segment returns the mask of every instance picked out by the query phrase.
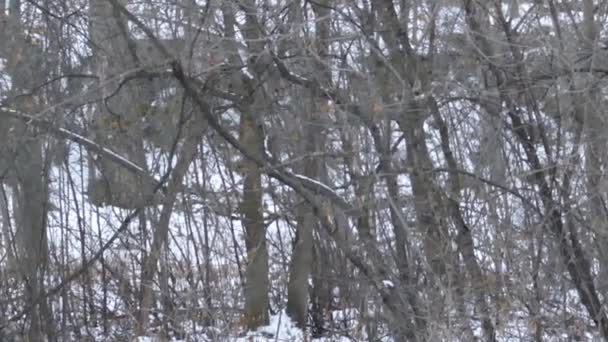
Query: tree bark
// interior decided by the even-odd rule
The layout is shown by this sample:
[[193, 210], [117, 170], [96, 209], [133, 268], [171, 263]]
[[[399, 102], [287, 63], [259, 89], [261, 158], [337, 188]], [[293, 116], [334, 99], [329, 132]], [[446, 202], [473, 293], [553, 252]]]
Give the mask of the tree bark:
[[[243, 165], [244, 178], [243, 185], [242, 201], [240, 205], [240, 210], [243, 216], [242, 222], [245, 229], [245, 241], [247, 252], [246, 281], [245, 288], [245, 324], [250, 331], [268, 323], [269, 318], [268, 313], [269, 298], [268, 293], [269, 286], [268, 271], [268, 252], [266, 242], [266, 228], [263, 220], [262, 205], [262, 196], [261, 171], [254, 161], [244, 160]], [[241, 114], [240, 129], [240, 140], [243, 145], [252, 148], [254, 154], [261, 157], [263, 146], [263, 137], [261, 129], [251, 114], [246, 111]]]
[[[313, 231], [317, 222], [314, 215], [312, 206], [308, 203], [303, 203], [297, 209], [297, 230], [296, 239], [293, 250], [289, 273], [287, 312], [300, 328], [306, 329], [309, 298], [309, 278], [312, 270], [313, 254]], [[303, 101], [302, 116], [303, 120], [300, 149], [304, 157], [300, 168], [303, 175], [312, 179], [318, 179], [322, 176], [323, 160], [316, 154], [323, 150], [325, 143], [321, 107], [328, 102], [311, 93], [310, 103]], [[325, 0], [315, 4], [311, 4], [316, 18], [316, 39], [315, 52], [321, 60], [326, 60], [329, 52], [328, 45], [330, 13]], [[310, 68], [317, 71], [316, 76], [321, 84], [328, 84], [331, 80], [325, 64], [312, 62]], [[327, 281], [327, 279], [317, 279], [313, 282]], [[321, 284], [314, 283], [312, 286], [316, 287]]]
[[[48, 244], [46, 231], [48, 202], [48, 166], [43, 156], [42, 142], [37, 130], [29, 127], [22, 121], [8, 120], [13, 129], [14, 146], [4, 146], [13, 152], [8, 154], [14, 158], [10, 174], [15, 181], [12, 186], [17, 201], [15, 217], [17, 230], [16, 234], [17, 260], [20, 266], [20, 275], [25, 282], [25, 290], [26, 306], [32, 308], [29, 312], [29, 326], [28, 337], [35, 341], [44, 339], [44, 334], [50, 340], [54, 340], [52, 316], [46, 299], [40, 300], [44, 295], [44, 279], [48, 261]], [[16, 96], [30, 91], [39, 77], [33, 71], [37, 62], [36, 58], [42, 58], [42, 51], [27, 42], [21, 23], [21, 1], [11, 0], [9, 4], [10, 15], [7, 21], [8, 28], [14, 32], [9, 41], [10, 51], [8, 58], [8, 72], [13, 80], [12, 91]], [[34, 111], [41, 106], [36, 96], [26, 95], [17, 100], [14, 106], [20, 110]]]

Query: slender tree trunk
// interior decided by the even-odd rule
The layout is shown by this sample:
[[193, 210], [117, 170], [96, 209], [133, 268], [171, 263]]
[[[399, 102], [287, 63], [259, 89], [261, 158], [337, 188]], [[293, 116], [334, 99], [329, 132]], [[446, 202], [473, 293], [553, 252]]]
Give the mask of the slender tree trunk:
[[[268, 323], [269, 318], [268, 313], [269, 298], [268, 293], [269, 286], [268, 271], [268, 252], [266, 242], [266, 228], [263, 221], [261, 171], [254, 161], [244, 160], [243, 164], [244, 180], [242, 201], [240, 205], [240, 210], [243, 216], [243, 223], [246, 235], [245, 239], [247, 252], [247, 259], [245, 291], [245, 324], [249, 330], [254, 330], [260, 326]], [[263, 148], [263, 139], [262, 130], [249, 112], [245, 111], [241, 114], [240, 131], [240, 140], [243, 145], [251, 147], [259, 157]]]
[[30, 137], [31, 141], [24, 144], [20, 149], [19, 153], [23, 159], [17, 163], [17, 173], [20, 175], [18, 181], [19, 186], [18, 190], [17, 237], [19, 256], [18, 258], [23, 271], [23, 275], [26, 282], [26, 298], [30, 305], [38, 301], [40, 306], [35, 305], [31, 311], [31, 322], [29, 334], [30, 340], [41, 340], [44, 334], [45, 318], [40, 312], [47, 311], [45, 299], [41, 298], [43, 294], [43, 281], [48, 259], [48, 248], [46, 232], [46, 208], [47, 202], [46, 197], [47, 191], [44, 182], [45, 178], [43, 173], [42, 150], [39, 142]]
[[469, 226], [465, 221], [459, 206], [460, 195], [462, 188], [460, 182], [460, 177], [457, 173], [458, 165], [450, 146], [449, 133], [447, 125], [439, 113], [439, 109], [434, 99], [429, 98], [429, 106], [440, 134], [442, 152], [449, 168], [448, 177], [450, 185], [449, 190], [445, 200], [450, 216], [458, 231], [456, 241], [458, 247], [458, 251], [462, 258], [466, 269], [469, 274], [474, 285], [475, 304], [482, 323], [482, 327], [486, 341], [496, 341], [496, 335], [495, 328], [490, 315], [491, 314], [490, 307], [488, 303], [488, 296], [487, 289], [483, 286], [484, 282], [483, 274], [474, 252], [475, 248], [471, 230]]
[[204, 134], [205, 130], [198, 118], [199, 116], [195, 114], [193, 120], [189, 122], [184, 122], [183, 125], [188, 127], [185, 133], [186, 137], [178, 156], [177, 162], [173, 170], [162, 205], [163, 205], [158, 222], [153, 231], [153, 240], [150, 252], [145, 259], [141, 279], [141, 295], [140, 310], [138, 320], [137, 335], [145, 335], [149, 322], [149, 317], [153, 302], [153, 279], [156, 273], [157, 264], [163, 249], [166, 246], [169, 234], [169, 225], [175, 201], [180, 190], [187, 171], [197, 151], [197, 147]]
[[297, 210], [297, 227], [296, 238], [293, 249], [289, 272], [289, 278], [287, 300], [287, 313], [293, 321], [295, 321], [298, 327], [305, 329], [307, 321], [308, 311], [309, 283], [309, 278], [311, 270], [313, 247], [313, 231], [316, 220], [309, 205], [303, 202]]
[[[309, 298], [309, 278], [312, 270], [313, 254], [313, 231], [318, 220], [315, 217], [312, 206], [308, 203], [303, 203], [297, 210], [297, 233], [290, 266], [288, 292], [287, 313], [296, 323], [302, 329], [306, 328]], [[322, 175], [323, 162], [320, 157], [314, 155], [324, 149], [325, 139], [323, 131], [323, 123], [321, 109], [322, 105], [327, 105], [327, 101], [320, 98], [312, 93], [309, 105], [304, 104], [304, 118], [301, 153], [305, 156], [301, 168], [303, 175], [312, 179], [319, 179]], [[321, 60], [327, 61], [327, 57], [329, 53], [328, 40], [329, 34], [330, 12], [325, 0], [323, 0], [316, 4], [312, 4], [316, 19], [316, 42], [315, 51]], [[310, 67], [317, 70], [317, 77], [323, 85], [331, 83], [331, 77], [324, 63], [313, 63]], [[317, 282], [327, 282], [327, 279], [317, 278], [313, 286], [318, 288]], [[319, 309], [323, 310], [323, 304]]]
[[[266, 228], [263, 221], [261, 171], [256, 163], [245, 158], [242, 162], [243, 182], [242, 200], [239, 207], [245, 232], [245, 243], [247, 251], [247, 263], [245, 272], [244, 291], [245, 297], [244, 322], [247, 329], [253, 330], [269, 322], [268, 310], [269, 304], [268, 253], [265, 234]], [[255, 70], [255, 62], [264, 49], [265, 42], [260, 37], [260, 25], [257, 20], [257, 9], [255, 0], [247, 0], [239, 4], [245, 13], [245, 24], [242, 28], [242, 33], [247, 40], [252, 58], [249, 70], [253, 72], [253, 80], [247, 75], [239, 73], [237, 78], [248, 82], [237, 82], [231, 85], [236, 93], [242, 94], [246, 99], [242, 105], [239, 127], [239, 141], [250, 149], [252, 154], [261, 159], [264, 148], [263, 120], [263, 113], [269, 109], [261, 105], [264, 101], [263, 84], [263, 74], [266, 70]], [[237, 23], [232, 2], [224, 2], [221, 7], [225, 28], [225, 35], [228, 40], [236, 41], [236, 29]], [[240, 54], [235, 45], [229, 45], [227, 49], [228, 59], [232, 65], [241, 65], [246, 62], [240, 60]]]

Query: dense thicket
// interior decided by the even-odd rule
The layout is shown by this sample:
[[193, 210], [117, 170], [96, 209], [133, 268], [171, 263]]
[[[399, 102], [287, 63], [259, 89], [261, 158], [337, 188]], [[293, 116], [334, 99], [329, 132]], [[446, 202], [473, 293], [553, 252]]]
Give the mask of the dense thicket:
[[525, 0], [352, 0], [129, 1], [125, 0], [0, 0], [0, 340], [128, 340], [137, 336], [218, 341], [256, 330], [282, 311], [311, 337], [404, 341], [483, 340], [607, 339], [608, 249], [608, 152], [606, 24], [608, 5], [605, 1]]

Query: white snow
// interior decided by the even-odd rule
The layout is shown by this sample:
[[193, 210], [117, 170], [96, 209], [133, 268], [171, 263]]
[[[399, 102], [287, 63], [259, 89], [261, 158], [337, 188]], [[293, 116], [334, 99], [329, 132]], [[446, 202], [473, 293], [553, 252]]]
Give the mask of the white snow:
[[[155, 337], [139, 336], [132, 342], [157, 342], [164, 341], [163, 339]], [[171, 342], [183, 342], [183, 340], [171, 340]]]
[[153, 338], [152, 337], [140, 336], [141, 337], [137, 337], [134, 342], [153, 342]]
[[5, 58], [0, 58], [0, 100], [1, 100], [5, 97], [12, 85], [12, 80], [10, 76], [5, 71], [7, 62]]
[[394, 288], [394, 285], [392, 281], [388, 280], [386, 280], [386, 279], [382, 281], [383, 285], [388, 288]]
[[[248, 333], [244, 336], [230, 341], [241, 342], [249, 342], [253, 341], [257, 342], [292, 341], [339, 342], [350, 342], [354, 339], [344, 336], [337, 336], [335, 335], [330, 337], [312, 338], [309, 333], [304, 333], [301, 329], [297, 328], [295, 324], [288, 316], [284, 310], [275, 315], [271, 316], [269, 325], [259, 328], [257, 331]], [[349, 310], [344, 312], [340, 311], [337, 317], [344, 318], [353, 313]], [[387, 342], [392, 342], [391, 338], [383, 337], [380, 341]], [[362, 340], [366, 340], [365, 336], [361, 335]]]
[[294, 322], [289, 317], [283, 309], [282, 311], [277, 314], [270, 317], [269, 325], [264, 326], [253, 332], [250, 332], [246, 335], [235, 340], [237, 342], [262, 341], [300, 341], [305, 340], [305, 336], [301, 329], [297, 328]]
[[330, 192], [335, 193], [335, 191], [331, 188], [323, 183], [319, 181], [308, 177], [303, 175], [297, 174], [293, 174], [293, 176], [303, 181], [308, 183], [312, 183], [317, 186], [322, 188]]
[[327, 185], [317, 180], [308, 177], [303, 175], [297, 174], [288, 173], [288, 175], [296, 178], [302, 182], [305, 187], [309, 190], [320, 192], [323, 192], [323, 195], [331, 198], [334, 202], [336, 204], [344, 210], [347, 211], [352, 211], [352, 206], [333, 189]]

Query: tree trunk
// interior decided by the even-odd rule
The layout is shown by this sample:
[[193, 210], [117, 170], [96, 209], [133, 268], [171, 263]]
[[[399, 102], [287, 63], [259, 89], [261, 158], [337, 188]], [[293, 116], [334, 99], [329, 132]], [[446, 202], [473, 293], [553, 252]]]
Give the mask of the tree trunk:
[[316, 221], [309, 204], [302, 203], [297, 210], [297, 227], [296, 238], [293, 249], [289, 272], [289, 277], [286, 312], [290, 317], [301, 329], [305, 329], [307, 321], [309, 289], [309, 279], [312, 261], [313, 231]]
[[[48, 168], [43, 157], [41, 138], [36, 130], [29, 127], [22, 121], [14, 121], [12, 129], [16, 142], [15, 146], [9, 146], [14, 162], [10, 174], [15, 181], [12, 185], [17, 204], [15, 214], [17, 231], [16, 236], [17, 253], [16, 258], [19, 264], [21, 276], [25, 281], [25, 290], [26, 306], [31, 308], [29, 312], [29, 326], [28, 337], [34, 341], [42, 340], [46, 333], [48, 340], [54, 340], [52, 321], [52, 314], [48, 307], [48, 303], [44, 295], [44, 278], [48, 260], [48, 245], [46, 232], [48, 195]], [[39, 62], [36, 58], [42, 58], [42, 51], [27, 42], [22, 31], [20, 7], [22, 3], [18, 0], [11, 0], [9, 6], [10, 16], [7, 21], [8, 29], [14, 31], [9, 43], [8, 72], [13, 80], [12, 91], [15, 95], [30, 92], [38, 78], [34, 73], [34, 65]], [[16, 100], [15, 107], [26, 112], [35, 112], [40, 106], [36, 97], [28, 95]]]
[[197, 147], [205, 132], [205, 128], [201, 124], [200, 120], [201, 116], [195, 114], [190, 122], [184, 122], [183, 125], [188, 127], [185, 133], [186, 135], [185, 140], [180, 150], [176, 164], [172, 172], [165, 196], [162, 203], [163, 207], [158, 221], [154, 228], [152, 245], [149, 253], [145, 259], [141, 279], [141, 299], [137, 333], [139, 335], [145, 335], [148, 327], [150, 311], [153, 303], [153, 280], [160, 255], [167, 242], [169, 234], [169, 225], [175, 201], [182, 186], [182, 183], [190, 165], [197, 152]]
[[[309, 279], [312, 267], [313, 257], [313, 233], [317, 220], [314, 215], [312, 206], [308, 203], [303, 203], [297, 210], [297, 233], [290, 266], [288, 292], [287, 313], [301, 329], [306, 329], [309, 295]], [[325, 139], [323, 131], [323, 125], [321, 108], [328, 102], [311, 93], [310, 102], [303, 101], [303, 110], [301, 114], [304, 119], [302, 136], [301, 153], [304, 157], [300, 168], [303, 175], [312, 179], [319, 179], [322, 175], [323, 162], [320, 157], [314, 155], [324, 149]], [[316, 42], [315, 51], [321, 60], [327, 61], [327, 57], [329, 53], [328, 40], [329, 34], [330, 12], [325, 0], [321, 0], [318, 4], [311, 4], [316, 18]], [[321, 84], [328, 85], [332, 80], [325, 64], [313, 61], [310, 68], [318, 72], [316, 76]], [[316, 279], [315, 282], [325, 282], [329, 279]], [[319, 284], [313, 284], [316, 288]]]
[[[245, 289], [245, 324], [250, 331], [268, 323], [269, 318], [268, 313], [269, 298], [268, 293], [269, 286], [268, 271], [268, 254], [265, 235], [266, 229], [263, 219], [262, 203], [261, 171], [254, 161], [243, 160], [244, 183], [242, 201], [240, 205], [240, 210], [243, 216], [243, 223], [245, 230], [245, 238], [247, 253], [247, 260]], [[261, 156], [263, 145], [262, 128], [257, 125], [256, 121], [249, 112], [245, 111], [241, 114], [240, 129], [240, 140], [242, 144], [251, 148], [257, 156]]]
[[[140, 57], [128, 30], [127, 21], [108, 0], [92, 0], [89, 7], [90, 23], [89, 32], [93, 45], [93, 64], [99, 79], [98, 85], [100, 90], [101, 102], [95, 107], [90, 127], [91, 134], [96, 142], [112, 149], [142, 168], [146, 170], [146, 161], [143, 143], [143, 129], [142, 118], [151, 117], [151, 104], [154, 98], [150, 81], [135, 80], [121, 84], [120, 75], [141, 66]], [[87, 190], [91, 203], [98, 206], [111, 205], [127, 209], [139, 208], [153, 203], [152, 191], [156, 185], [149, 179], [145, 179], [100, 156], [91, 167]]]

